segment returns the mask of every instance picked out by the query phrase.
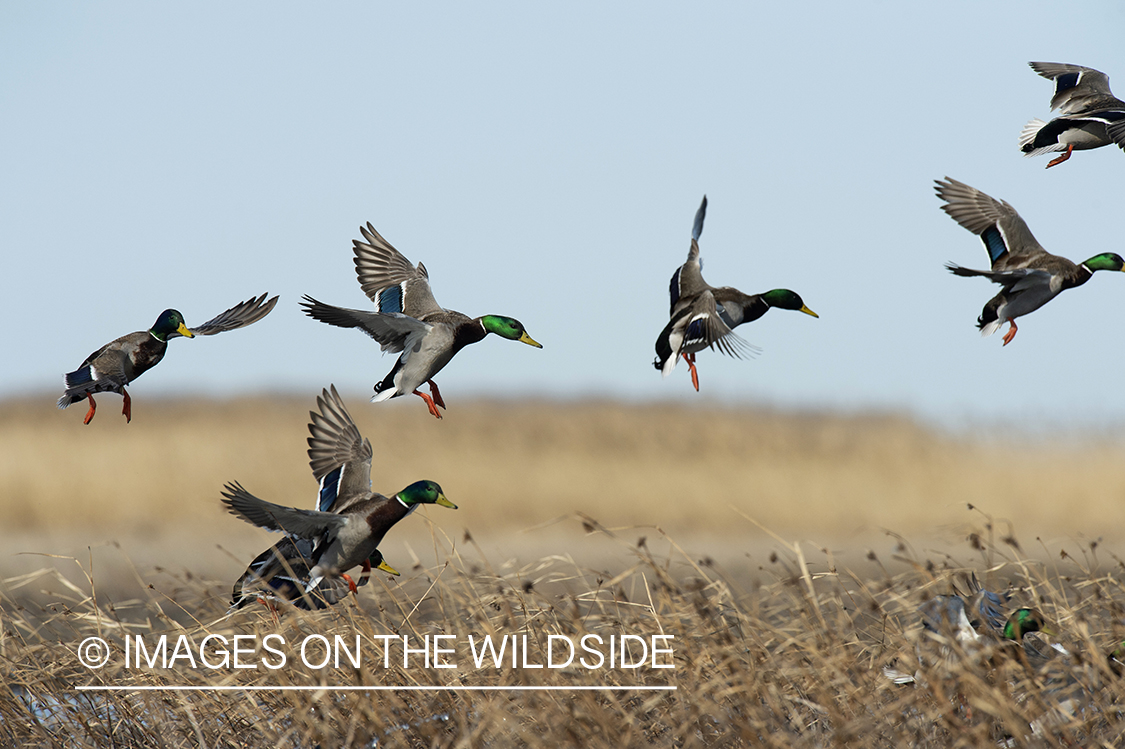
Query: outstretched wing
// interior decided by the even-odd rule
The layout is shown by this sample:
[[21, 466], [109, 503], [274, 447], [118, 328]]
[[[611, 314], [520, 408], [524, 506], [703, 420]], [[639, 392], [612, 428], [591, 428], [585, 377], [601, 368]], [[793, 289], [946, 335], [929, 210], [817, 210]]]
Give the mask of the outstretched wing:
[[353, 240], [356, 271], [362, 290], [375, 303], [377, 311], [385, 313], [402, 313], [420, 320], [428, 314], [442, 310], [434, 298], [428, 280], [428, 272], [422, 263], [414, 266], [375, 230], [370, 222], [364, 227], [359, 228], [365, 240]]
[[1109, 109], [1089, 114], [1086, 118], [1104, 123], [1109, 136], [1120, 148], [1125, 149], [1125, 105], [1117, 109]]
[[305, 510], [283, 506], [261, 500], [248, 492], [237, 481], [224, 485], [223, 502], [231, 513], [254, 525], [270, 530], [286, 532], [299, 538], [316, 539], [327, 533], [334, 535], [348, 522], [348, 518], [340, 514]]
[[358, 328], [378, 342], [384, 352], [401, 352], [412, 340], [412, 336], [421, 337], [433, 327], [419, 320], [401, 313], [381, 313], [341, 308], [326, 304], [306, 295], [301, 303], [307, 315], [327, 324], [344, 328]]
[[1029, 66], [1042, 77], [1055, 81], [1055, 92], [1051, 101], [1051, 109], [1058, 108], [1063, 115], [1077, 115], [1121, 103], [1111, 92], [1107, 75], [1092, 68], [1066, 63], [1030, 62]]
[[724, 320], [724, 310], [717, 303], [711, 290], [706, 290], [693, 301], [685, 314], [683, 343], [681, 348], [685, 351], [700, 350], [705, 347], [709, 347], [736, 358], [742, 358], [753, 355], [755, 348], [750, 344], [732, 331]]
[[267, 294], [263, 294], [259, 297], [250, 299], [231, 308], [199, 326], [190, 329], [193, 334], [199, 336], [206, 336], [241, 328], [256, 322], [266, 316], [275, 306], [279, 297], [275, 296], [265, 302]]
[[696, 241], [700, 239], [703, 228], [707, 205], [707, 197], [704, 195], [700, 206], [696, 214], [693, 222], [692, 239]]
[[969, 269], [953, 263], [947, 263], [945, 267], [957, 276], [970, 277], [978, 276], [987, 278], [995, 283], [1000, 284], [1008, 291], [1020, 291], [1028, 288], [1046, 286], [1051, 287], [1054, 276], [1046, 270], [1022, 268], [998, 271], [988, 271]]
[[319, 482], [318, 509], [323, 512], [338, 511], [337, 499], [370, 493], [371, 487], [370, 473], [373, 453], [371, 443], [362, 436], [343, 403], [333, 384], [317, 398], [318, 411], [310, 412], [308, 451], [312, 472]]
[[703, 279], [701, 271], [702, 263], [698, 241], [702, 233], [707, 205], [707, 198], [705, 194], [695, 217], [693, 224], [692, 239], [687, 259], [683, 265], [675, 271], [670, 282], [670, 315], [675, 315], [680, 299], [685, 299], [701, 293], [709, 287]]
[[982, 238], [994, 269], [999, 270], [1028, 262], [1040, 254], [1047, 254], [1035, 238], [1026, 223], [1011, 205], [1004, 201], [1000, 201], [968, 185], [947, 177], [945, 181], [935, 180], [935, 189], [939, 197], [946, 202], [941, 207], [952, 218], [963, 227]]

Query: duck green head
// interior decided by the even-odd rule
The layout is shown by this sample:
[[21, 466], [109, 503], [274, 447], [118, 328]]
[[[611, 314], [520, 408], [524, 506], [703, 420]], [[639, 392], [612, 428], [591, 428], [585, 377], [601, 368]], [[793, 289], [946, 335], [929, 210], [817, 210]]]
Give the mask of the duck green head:
[[1119, 642], [1113, 650], [1106, 654], [1107, 664], [1114, 675], [1120, 677], [1125, 671], [1125, 642]]
[[446, 498], [440, 486], [435, 482], [428, 480], [424, 480], [413, 483], [395, 495], [406, 507], [412, 507], [419, 504], [435, 504], [457, 510], [457, 506]]
[[1003, 636], [1007, 639], [1020, 642], [1027, 633], [1039, 631], [1052, 636], [1054, 631], [1046, 625], [1044, 616], [1037, 609], [1021, 608], [1014, 612], [1009, 618], [1003, 630]]
[[380, 551], [377, 549], [369, 556], [369, 562], [372, 568], [381, 570], [395, 576], [400, 576], [400, 573], [388, 564]]
[[166, 341], [172, 338], [181, 336], [193, 339], [194, 335], [187, 327], [180, 312], [173, 309], [166, 309], [159, 317], [149, 332], [160, 341]]
[[516, 340], [538, 348], [543, 347], [528, 335], [522, 323], [513, 318], [496, 315], [485, 315], [480, 318], [480, 322], [487, 333], [493, 333], [510, 340]]
[[1083, 264], [1092, 271], [1099, 271], [1103, 270], [1112, 271], [1121, 271], [1125, 270], [1125, 260], [1119, 255], [1115, 253], [1103, 253], [1086, 260]]
[[818, 319], [819, 316], [805, 305], [801, 297], [796, 293], [787, 289], [774, 289], [761, 295], [761, 297], [769, 306], [788, 310], [799, 311], [814, 317]]

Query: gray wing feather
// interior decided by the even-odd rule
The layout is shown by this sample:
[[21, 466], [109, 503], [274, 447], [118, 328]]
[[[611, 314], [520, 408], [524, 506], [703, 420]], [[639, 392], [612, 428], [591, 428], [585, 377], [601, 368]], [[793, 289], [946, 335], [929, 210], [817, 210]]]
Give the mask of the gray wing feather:
[[719, 313], [713, 292], [709, 289], [701, 294], [692, 302], [691, 311], [688, 315], [686, 327], [690, 327], [691, 322], [698, 320], [702, 323], [703, 333], [703, 344], [735, 358], [744, 358], [755, 355], [756, 348], [736, 334], [723, 320]]
[[307, 315], [327, 324], [344, 328], [358, 328], [364, 332], [379, 343], [383, 351], [395, 353], [403, 351], [408, 339], [412, 335], [423, 335], [431, 329], [430, 325], [400, 313], [382, 313], [341, 308], [326, 304], [306, 295], [301, 303]]
[[1080, 76], [1076, 85], [1058, 91], [1058, 85], [1051, 101], [1051, 109], [1059, 109], [1063, 115], [1081, 114], [1117, 101], [1110, 89], [1108, 76], [1100, 71], [1088, 67], [1066, 63], [1030, 62], [1029, 66], [1042, 77], [1055, 81], [1062, 75], [1076, 74]]
[[964, 277], [972, 277], [977, 276], [984, 277], [1007, 288], [1016, 290], [1044, 283], [1050, 283], [1052, 274], [1044, 270], [1024, 268], [1019, 268], [1008, 270], [978, 270], [966, 268], [953, 263], [947, 263], [946, 268], [956, 275]]
[[267, 301], [263, 302], [268, 294], [264, 294], [259, 297], [250, 299], [231, 308], [199, 326], [190, 329], [193, 334], [199, 336], [206, 336], [241, 328], [256, 322], [266, 316], [275, 306], [279, 297], [275, 296]]
[[370, 492], [371, 486], [370, 473], [373, 454], [371, 443], [362, 436], [343, 403], [334, 385], [317, 397], [318, 411], [310, 412], [308, 451], [312, 471], [317, 481], [340, 466], [344, 467], [338, 499], [360, 493]]
[[946, 202], [940, 207], [962, 227], [979, 236], [994, 224], [1002, 233], [1012, 260], [1018, 257], [1021, 261], [1032, 255], [1046, 252], [1034, 237], [1026, 223], [1014, 208], [1005, 201], [1000, 201], [962, 182], [946, 177], [945, 181], [935, 180], [935, 189], [939, 197]]
[[692, 237], [693, 240], [698, 241], [701, 235], [705, 218], [707, 205], [707, 198], [704, 194], [700, 207], [697, 211], [693, 224]]
[[353, 240], [356, 271], [362, 290], [377, 306], [381, 306], [379, 296], [385, 289], [405, 284], [401, 312], [416, 318], [421, 318], [428, 314], [442, 309], [433, 296], [425, 266], [420, 262], [416, 267], [376, 231], [369, 221], [365, 227], [361, 226], [360, 230], [366, 241]]
[[248, 492], [237, 481], [224, 485], [223, 502], [231, 513], [254, 525], [270, 530], [286, 532], [299, 538], [318, 538], [327, 532], [334, 534], [347, 524], [348, 518], [338, 514], [305, 510], [283, 506], [261, 500]]
[[1120, 147], [1125, 149], [1125, 117], [1112, 122], [1107, 121], [1106, 125], [1107, 133], [1112, 140]]

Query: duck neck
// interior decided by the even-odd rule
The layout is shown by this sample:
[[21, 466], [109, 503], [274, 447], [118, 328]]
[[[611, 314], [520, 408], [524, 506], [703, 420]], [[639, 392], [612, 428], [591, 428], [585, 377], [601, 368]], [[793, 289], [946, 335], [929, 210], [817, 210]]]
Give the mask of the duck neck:
[[466, 346], [481, 341], [487, 336], [488, 332], [485, 328], [479, 317], [469, 322], [460, 325], [455, 329], [453, 339], [453, 352], [455, 353]]
[[1094, 272], [1085, 263], [1081, 263], [1078, 267], [1074, 277], [1065, 279], [1062, 284], [1061, 289], [1073, 288], [1084, 284], [1091, 278]]
[[371, 534], [377, 545], [382, 539], [385, 534], [392, 526], [412, 512], [418, 506], [408, 504], [401, 500], [398, 494], [389, 501], [380, 503], [366, 518]]
[[760, 295], [755, 295], [747, 298], [741, 305], [742, 316], [739, 324], [755, 321], [768, 312], [772, 305]]

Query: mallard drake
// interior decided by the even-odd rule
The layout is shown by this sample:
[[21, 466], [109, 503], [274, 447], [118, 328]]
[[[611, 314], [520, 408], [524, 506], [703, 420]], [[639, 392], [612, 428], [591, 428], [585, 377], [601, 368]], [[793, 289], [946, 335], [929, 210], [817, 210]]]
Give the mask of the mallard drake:
[[947, 178], [934, 181], [937, 194], [944, 202], [942, 209], [964, 228], [981, 237], [991, 260], [991, 271], [973, 270], [949, 262], [945, 267], [958, 276], [982, 276], [1002, 286], [1002, 290], [986, 304], [977, 322], [982, 336], [991, 336], [1005, 320], [1011, 326], [1003, 338], [1004, 346], [1011, 342], [1018, 330], [1014, 319], [1037, 310], [1063, 291], [1086, 283], [1095, 271], [1123, 271], [1125, 260], [1116, 253], [1100, 253], [1079, 264], [1046, 252], [1033, 236], [1027, 225], [1012, 206], [963, 183]]
[[160, 362], [165, 355], [168, 341], [176, 337], [208, 336], [244, 327], [261, 319], [273, 309], [278, 299], [277, 295], [266, 301], [266, 293], [232, 307], [205, 323], [195, 328], [187, 327], [180, 312], [174, 309], [164, 310], [149, 330], [136, 332], [120, 337], [103, 346], [86, 358], [78, 369], [64, 375], [66, 391], [56, 404], [61, 409], [87, 398], [89, 402], [89, 409], [84, 419], [84, 424], [89, 424], [95, 415], [96, 407], [93, 393], [110, 392], [124, 395], [123, 411], [128, 423], [131, 419], [131, 399], [124, 387]]
[[814, 317], [820, 317], [806, 306], [799, 295], [789, 289], [775, 289], [762, 294], [748, 295], [732, 287], [712, 287], [704, 281], [698, 241], [702, 231], [707, 205], [705, 195], [694, 219], [691, 244], [686, 262], [673, 274], [670, 284], [670, 320], [657, 339], [654, 366], [667, 378], [682, 355], [689, 367], [693, 386], [699, 391], [698, 376], [695, 364], [695, 353], [709, 347], [739, 359], [755, 351], [754, 347], [732, 331], [736, 326], [759, 319], [772, 307], [803, 312]]
[[1025, 635], [1034, 632], [1043, 632], [1047, 634], [1054, 634], [1054, 630], [1047, 625], [1045, 616], [1038, 609], [1024, 607], [1016, 610], [1008, 618], [1002, 631], [1003, 637], [1007, 640], [1022, 643]]
[[254, 559], [232, 589], [231, 610], [237, 609], [255, 601], [284, 600], [299, 608], [319, 610], [334, 605], [359, 586], [366, 586], [372, 567], [396, 576], [400, 574], [384, 560], [382, 553], [376, 550], [362, 566], [363, 571], [358, 581], [353, 581], [349, 575], [343, 573], [339, 579], [326, 577], [314, 591], [308, 591], [309, 574], [313, 566], [314, 543], [310, 539], [286, 538], [261, 553]]
[[[972, 651], [979, 647], [982, 638], [968, 616], [965, 599], [960, 594], [934, 596], [923, 603], [919, 608], [924, 633], [928, 634], [928, 640], [917, 641], [915, 648], [916, 671], [906, 672], [896, 668], [897, 663], [883, 666], [883, 675], [896, 684], [924, 683], [922, 668], [927, 661], [923, 653], [923, 644], [936, 639], [940, 644], [937, 657], [930, 650], [932, 663], [939, 663], [948, 669], [956, 665], [964, 653]], [[951, 646], [956, 643], [958, 650]]]
[[1019, 147], [1026, 156], [1036, 156], [1044, 153], [1064, 151], [1063, 155], [1049, 161], [1047, 169], [1069, 159], [1073, 151], [1097, 148], [1114, 143], [1125, 150], [1125, 103], [1111, 94], [1107, 75], [1095, 69], [1067, 63], [1029, 62], [1030, 67], [1041, 76], [1055, 82], [1055, 92], [1051, 102], [1051, 109], [1060, 109], [1060, 116], [1047, 123], [1039, 119], [1032, 119], [1022, 130], [1019, 137]]
[[[317, 410], [310, 411], [308, 453], [312, 473], [318, 484], [316, 507], [322, 513], [347, 511], [356, 504], [382, 495], [372, 494], [370, 473], [373, 453], [371, 443], [362, 436], [335, 387], [331, 385], [317, 397]], [[259, 554], [235, 584], [232, 595], [232, 608], [238, 608], [256, 597], [283, 598], [302, 608], [323, 608], [336, 603], [349, 591], [356, 592], [357, 585], [344, 569], [340, 575], [343, 585], [334, 577], [326, 578], [312, 592], [308, 576], [323, 550], [310, 539], [290, 536]], [[376, 550], [363, 563], [359, 585], [365, 584], [372, 566], [395, 575], [399, 574], [384, 561], [381, 553]]]
[[[339, 574], [354, 588], [346, 574], [352, 567], [367, 564], [389, 528], [422, 504], [435, 504], [456, 509], [455, 505], [445, 497], [439, 485], [431, 481], [415, 482], [391, 498], [371, 491], [370, 471], [373, 452], [370, 442], [362, 436], [333, 385], [317, 398], [318, 410], [310, 412], [308, 451], [312, 471], [319, 484], [316, 512], [276, 505], [254, 497], [237, 482], [226, 484], [223, 496], [229, 511], [254, 525], [286, 532], [300, 556], [308, 562], [306, 592], [317, 592], [328, 573]], [[283, 563], [295, 555], [283, 553], [275, 555], [275, 564], [256, 570], [256, 576], [267, 582], [285, 569]], [[301, 539], [313, 542], [311, 548], [301, 548]]]
[[252, 495], [236, 482], [225, 484], [223, 494], [223, 502], [231, 513], [254, 525], [268, 530], [281, 531], [299, 539], [307, 539], [315, 543], [308, 560], [314, 564], [308, 572], [308, 592], [315, 592], [327, 575], [344, 572], [369, 560], [390, 528], [422, 504], [433, 504], [456, 509], [456, 505], [448, 500], [437, 482], [422, 480], [413, 483], [389, 498], [377, 493], [369, 493], [367, 498], [353, 500], [344, 512], [325, 512], [305, 510], [270, 503]]
[[[475, 318], [438, 306], [431, 291], [426, 268], [421, 262], [415, 267], [369, 224], [360, 228], [365, 241], [353, 240], [356, 271], [362, 290], [376, 304], [375, 312], [334, 307], [306, 295], [301, 303], [310, 317], [337, 327], [358, 328], [380, 344], [382, 351], [401, 354], [391, 372], [374, 387], [373, 403], [412, 393], [422, 398], [433, 416], [442, 418], [436, 407], [445, 405], [433, 377], [464, 347], [481, 340], [491, 333], [539, 348], [541, 344], [532, 339], [518, 320], [500, 315], [486, 315]], [[430, 395], [417, 390], [424, 382], [430, 385]]]
[[[1046, 619], [1037, 609], [1021, 608], [1000, 619], [998, 627], [994, 615], [1000, 612], [995, 607], [1002, 599], [988, 591], [983, 591], [987, 596], [984, 609], [977, 608], [976, 595], [967, 599], [959, 595], [944, 595], [934, 596], [919, 607], [923, 628], [929, 639], [938, 641], [940, 657], [930, 661], [950, 670], [958, 666], [966, 655], [976, 656], [988, 645], [999, 646], [1000, 653], [1018, 658], [1025, 656], [1028, 663], [1034, 667], [1057, 654], [1066, 654], [1066, 650], [1055, 644], [1044, 645], [1024, 636], [1033, 633], [1055, 634], [1046, 623]], [[883, 667], [884, 676], [897, 684], [923, 683], [921, 668], [926, 663], [920, 641], [915, 650], [919, 670], [909, 674], [890, 665]], [[982, 611], [988, 612], [981, 616], [975, 616]]]

